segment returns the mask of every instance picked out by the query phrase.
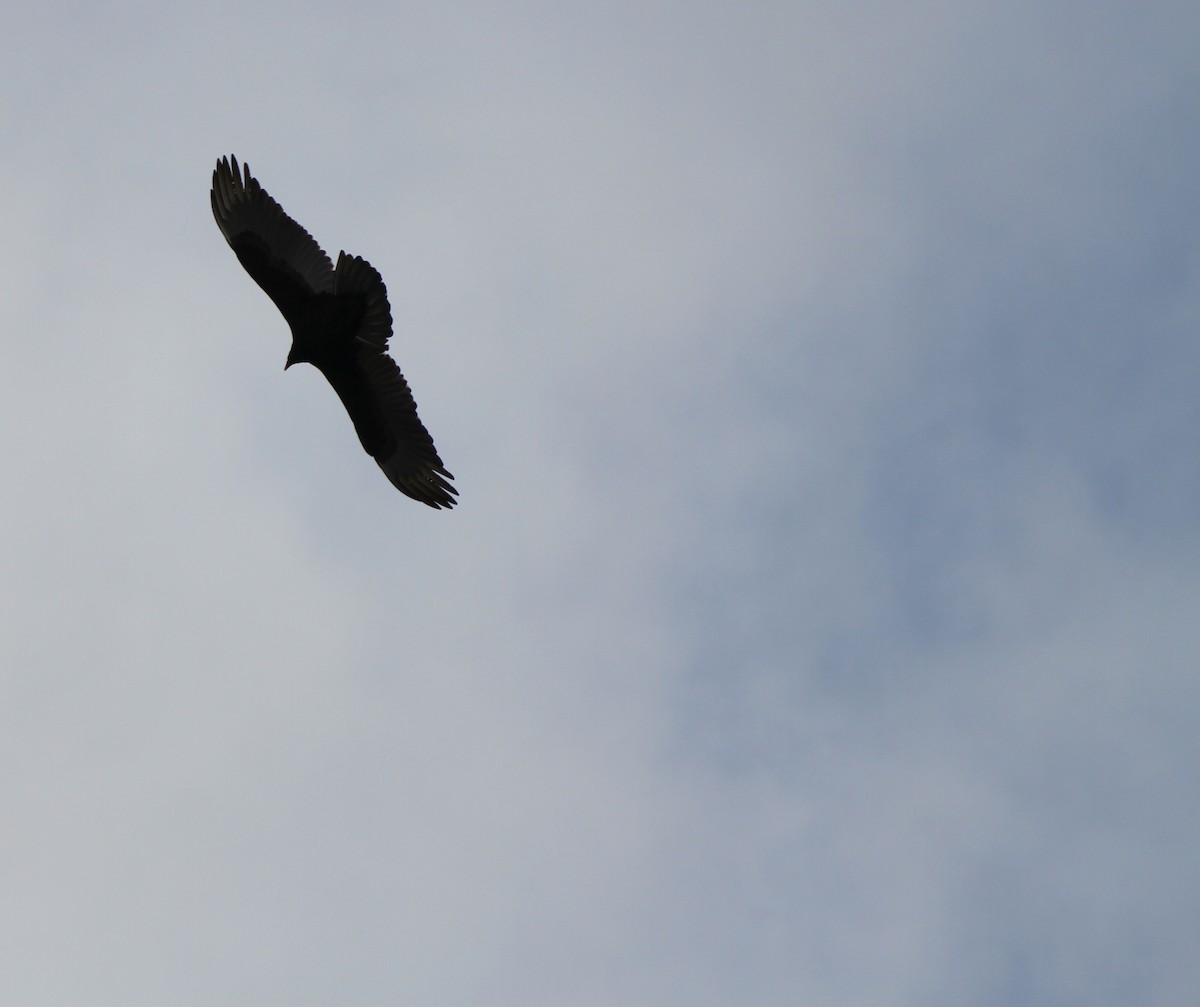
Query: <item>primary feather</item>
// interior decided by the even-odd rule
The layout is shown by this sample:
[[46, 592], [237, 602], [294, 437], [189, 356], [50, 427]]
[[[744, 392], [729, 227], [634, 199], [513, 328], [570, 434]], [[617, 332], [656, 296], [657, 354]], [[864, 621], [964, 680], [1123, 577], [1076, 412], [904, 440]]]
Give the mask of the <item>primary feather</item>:
[[277, 306], [291, 328], [293, 340], [285, 368], [304, 361], [318, 368], [332, 385], [349, 414], [363, 447], [399, 491], [434, 508], [453, 507], [457, 493], [428, 433], [417, 415], [416, 404], [402, 372], [386, 352], [393, 325], [385, 286], [378, 272], [363, 258], [340, 252], [336, 267], [310, 234], [287, 214], [250, 173], [248, 164], [240, 167], [236, 157], [222, 158], [214, 169], [211, 194], [212, 209], [217, 225], [245, 269]]

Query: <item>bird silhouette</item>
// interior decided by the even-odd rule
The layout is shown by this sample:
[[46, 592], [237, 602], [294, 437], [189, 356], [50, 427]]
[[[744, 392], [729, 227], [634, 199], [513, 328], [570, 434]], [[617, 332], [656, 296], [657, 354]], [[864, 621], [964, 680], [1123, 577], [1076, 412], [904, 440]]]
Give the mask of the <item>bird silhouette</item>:
[[321, 371], [337, 393], [352, 420], [363, 448], [377, 463], [394, 486], [408, 496], [433, 508], [451, 508], [458, 494], [426, 428], [419, 419], [414, 399], [401, 370], [386, 352], [393, 325], [385, 285], [379, 273], [363, 258], [340, 252], [336, 266], [306, 230], [286, 214], [255, 178], [233, 156], [219, 160], [213, 173], [211, 199], [215, 222], [247, 272], [278, 307], [291, 329], [292, 345], [284, 367], [307, 362]]

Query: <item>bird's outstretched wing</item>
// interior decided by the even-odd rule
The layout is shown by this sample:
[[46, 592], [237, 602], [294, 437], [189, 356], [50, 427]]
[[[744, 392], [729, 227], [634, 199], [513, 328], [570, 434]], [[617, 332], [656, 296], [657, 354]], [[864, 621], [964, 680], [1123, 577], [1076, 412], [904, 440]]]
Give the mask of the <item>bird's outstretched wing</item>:
[[335, 273], [334, 293], [340, 296], [364, 298], [365, 309], [352, 352], [314, 361], [336, 391], [352, 419], [364, 449], [371, 455], [395, 487], [408, 496], [437, 509], [454, 507], [457, 491], [451, 484], [452, 474], [445, 469], [432, 438], [418, 417], [415, 400], [400, 369], [385, 351], [393, 325], [385, 285], [379, 273], [363, 258], [340, 253]]
[[334, 272], [331, 260], [307, 231], [285, 213], [280, 206], [251, 175], [248, 164], [240, 167], [236, 157], [222, 157], [213, 173], [211, 196], [213, 213], [220, 230], [246, 270], [275, 303], [289, 323], [293, 322], [296, 312], [306, 306], [312, 294], [332, 291]]

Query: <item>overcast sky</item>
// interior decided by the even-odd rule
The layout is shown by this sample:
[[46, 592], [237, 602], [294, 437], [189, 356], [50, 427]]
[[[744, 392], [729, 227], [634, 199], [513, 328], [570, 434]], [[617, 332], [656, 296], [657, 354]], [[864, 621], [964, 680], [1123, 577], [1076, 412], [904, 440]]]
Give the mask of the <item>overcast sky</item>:
[[[215, 3], [15, 4], [5, 16], [0, 98], [3, 247], [0, 540], [0, 1002], [27, 1007], [835, 1007], [1194, 1006], [1200, 993], [1200, 67], [1195, 0], [1143, 4], [996, 0], [817, 3]], [[386, 278], [397, 332], [391, 345], [462, 497], [455, 511], [431, 511], [398, 494], [363, 452], [336, 396], [313, 368], [284, 370], [287, 326], [223, 241], [208, 208], [212, 164], [234, 152], [328, 251], [363, 254]]]

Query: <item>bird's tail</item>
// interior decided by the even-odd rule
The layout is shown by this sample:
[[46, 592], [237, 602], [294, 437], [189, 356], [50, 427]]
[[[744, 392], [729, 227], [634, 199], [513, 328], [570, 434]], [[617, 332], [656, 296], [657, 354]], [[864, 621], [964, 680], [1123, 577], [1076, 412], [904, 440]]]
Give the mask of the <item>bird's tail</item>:
[[385, 284], [378, 271], [361, 257], [340, 252], [335, 270], [334, 283], [334, 293], [341, 295], [361, 295], [366, 299], [365, 314], [357, 338], [374, 347], [385, 350], [392, 331], [392, 322]]

